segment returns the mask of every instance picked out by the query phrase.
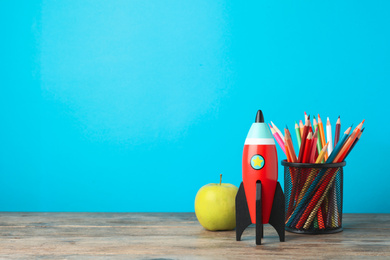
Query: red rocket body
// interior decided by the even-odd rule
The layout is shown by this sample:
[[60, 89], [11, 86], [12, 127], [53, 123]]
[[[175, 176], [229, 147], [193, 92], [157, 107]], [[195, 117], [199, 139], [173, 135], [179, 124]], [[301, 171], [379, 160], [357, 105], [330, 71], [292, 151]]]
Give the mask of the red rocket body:
[[[278, 167], [277, 154], [275, 145], [262, 145], [244, 145], [243, 157], [242, 164], [243, 182], [248, 205], [252, 223], [256, 223], [256, 182], [261, 180], [262, 186], [262, 204], [263, 224], [268, 223], [272, 207], [278, 176]], [[251, 165], [251, 158], [256, 155], [261, 155], [265, 160], [263, 168], [256, 170]]]
[[273, 203], [278, 176], [278, 163], [276, 147], [273, 137], [266, 123], [262, 122], [254, 122], [251, 127], [245, 142], [243, 153], [242, 166], [243, 183], [251, 219], [251, 223], [256, 223], [256, 182], [261, 181], [262, 187], [262, 214], [263, 224], [268, 223]]

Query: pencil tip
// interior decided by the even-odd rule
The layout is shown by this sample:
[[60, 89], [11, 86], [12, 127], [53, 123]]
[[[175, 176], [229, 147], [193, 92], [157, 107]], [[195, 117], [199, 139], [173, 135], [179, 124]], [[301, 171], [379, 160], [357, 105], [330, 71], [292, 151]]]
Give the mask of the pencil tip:
[[363, 132], [365, 128], [364, 128], [360, 131]]

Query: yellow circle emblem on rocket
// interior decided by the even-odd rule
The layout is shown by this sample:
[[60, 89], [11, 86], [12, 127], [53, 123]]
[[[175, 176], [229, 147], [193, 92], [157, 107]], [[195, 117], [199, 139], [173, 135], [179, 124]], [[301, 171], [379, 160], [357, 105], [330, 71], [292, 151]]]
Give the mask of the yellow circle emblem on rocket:
[[264, 166], [265, 162], [264, 158], [260, 155], [254, 155], [251, 159], [251, 161], [250, 162], [253, 169], [258, 170], [262, 169]]

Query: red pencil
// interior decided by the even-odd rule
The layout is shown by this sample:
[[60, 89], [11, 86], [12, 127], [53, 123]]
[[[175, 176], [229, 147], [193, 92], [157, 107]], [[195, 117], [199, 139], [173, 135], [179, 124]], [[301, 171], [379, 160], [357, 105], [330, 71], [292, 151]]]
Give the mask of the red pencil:
[[335, 148], [337, 143], [338, 143], [340, 135], [341, 122], [340, 121], [340, 116], [339, 115], [337, 122], [336, 121], [335, 135], [334, 142], [334, 146]]
[[312, 125], [310, 119], [309, 120], [309, 132], [313, 133], [313, 130]]
[[308, 134], [305, 146], [304, 154], [303, 155], [303, 159], [302, 163], [308, 163], [309, 161], [310, 152], [312, 144], [312, 134], [310, 131], [309, 134]]
[[305, 145], [307, 137], [309, 125], [310, 120], [310, 116], [308, 116], [308, 120], [305, 123], [305, 124], [302, 136], [301, 144], [298, 157], [298, 163], [302, 163], [304, 150], [305, 150]]
[[311, 150], [309, 158], [309, 163], [315, 163], [316, 159], [317, 143], [318, 133], [317, 135], [318, 131], [318, 126], [315, 131], [313, 136], [314, 136], [312, 141]]

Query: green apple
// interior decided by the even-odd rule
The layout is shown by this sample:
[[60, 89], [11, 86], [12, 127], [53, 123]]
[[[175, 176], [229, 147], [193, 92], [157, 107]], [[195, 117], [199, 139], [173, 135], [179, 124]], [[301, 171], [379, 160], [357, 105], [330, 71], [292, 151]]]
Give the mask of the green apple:
[[198, 192], [195, 199], [195, 211], [197, 218], [200, 223], [205, 229], [213, 231], [222, 230], [230, 230], [234, 229], [236, 225], [235, 214], [235, 199], [238, 189], [235, 185], [224, 183], [222, 183], [222, 173], [220, 176], [220, 184], [214, 183], [208, 184], [202, 187]]

